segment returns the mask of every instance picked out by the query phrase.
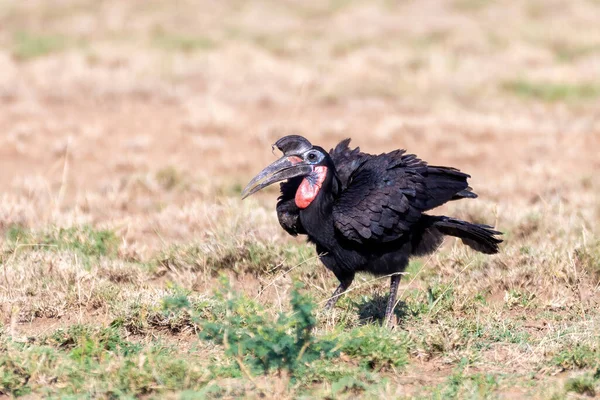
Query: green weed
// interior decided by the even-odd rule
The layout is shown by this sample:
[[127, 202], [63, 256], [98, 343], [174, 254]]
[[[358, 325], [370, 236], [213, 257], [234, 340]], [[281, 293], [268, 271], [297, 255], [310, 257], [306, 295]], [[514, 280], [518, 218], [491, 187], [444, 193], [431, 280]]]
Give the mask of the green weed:
[[597, 348], [593, 348], [586, 344], [576, 344], [575, 346], [566, 348], [562, 350], [551, 358], [551, 364], [559, 367], [563, 370], [573, 370], [597, 367], [600, 365], [600, 355]]
[[[225, 280], [222, 290], [216, 293], [215, 300], [226, 305], [225, 314], [217, 316], [199, 312], [204, 310], [193, 307], [184, 293], [165, 298], [163, 304], [166, 311], [177, 312], [183, 308], [189, 312], [200, 330], [200, 339], [220, 345], [230, 361], [223, 366], [215, 366], [215, 373], [237, 376], [242, 375], [249, 376], [285, 372], [290, 375], [293, 387], [303, 391], [316, 383], [331, 382], [331, 391], [333, 395], [344, 393], [358, 393], [383, 383], [371, 372], [404, 367], [408, 361], [407, 347], [405, 335], [380, 326], [363, 326], [348, 332], [318, 337], [314, 332], [317, 322], [313, 314], [315, 305], [307, 296], [300, 293], [301, 286], [296, 286], [291, 294], [291, 310], [273, 318], [258, 304], [242, 296], [233, 294], [228, 284]], [[350, 366], [338, 361], [341, 354], [359, 362], [358, 366]]]
[[265, 374], [272, 370], [287, 370], [293, 378], [297, 377], [300, 371], [304, 370], [305, 365], [322, 358], [330, 358], [338, 354], [333, 341], [316, 338], [312, 332], [317, 323], [313, 313], [314, 305], [307, 296], [301, 294], [297, 285], [291, 296], [291, 313], [281, 313], [275, 321], [269, 317], [259, 305], [243, 297], [232, 297], [227, 288], [219, 295], [230, 297], [227, 301], [227, 318], [213, 322], [199, 321], [202, 330], [201, 339], [212, 341], [224, 346], [226, 354], [236, 360], [242, 369], [247, 365], [253, 374]]
[[20, 60], [26, 61], [64, 50], [71, 45], [70, 39], [61, 35], [55, 35], [39, 34], [31, 32], [20, 31], [15, 34], [13, 38], [13, 48], [12, 50], [15, 57]]
[[489, 0], [454, 0], [454, 7], [461, 11], [477, 11], [482, 9], [494, 3]]
[[552, 45], [551, 48], [557, 60], [561, 62], [572, 62], [584, 57], [588, 56], [600, 51], [600, 45], [596, 44], [592, 45], [579, 45], [571, 43], [558, 42]]
[[173, 334], [179, 333], [187, 328], [196, 329], [198, 325], [192, 316], [203, 320], [210, 321], [224, 317], [225, 313], [225, 306], [222, 302], [205, 298], [189, 297], [190, 293], [176, 288], [173, 293], [163, 298], [161, 304], [137, 301], [117, 310], [115, 318], [111, 321], [111, 326], [121, 328], [132, 334], [143, 334], [154, 328], [167, 331]]
[[27, 231], [21, 228], [9, 232], [9, 238], [14, 244], [25, 245], [29, 245], [50, 251], [70, 251], [86, 258], [111, 257], [116, 256], [118, 248], [118, 240], [114, 232], [107, 230], [98, 230], [87, 225], [67, 228], [50, 229], [43, 232], [37, 232]]
[[373, 325], [359, 327], [337, 336], [338, 347], [340, 351], [358, 361], [364, 368], [377, 371], [384, 369], [404, 367], [408, 363], [407, 344], [407, 339], [405, 335], [396, 331], [392, 331], [385, 326]]
[[101, 361], [112, 354], [117, 354], [125, 356], [137, 354], [141, 350], [141, 346], [133, 344], [124, 340], [115, 328], [98, 328], [85, 325], [73, 325], [65, 330], [58, 330], [53, 334], [46, 338], [41, 340], [41, 344], [55, 346], [65, 350], [69, 350], [69, 357], [78, 363], [91, 365]]
[[521, 80], [505, 82], [501, 87], [506, 91], [527, 99], [541, 100], [547, 102], [555, 102], [564, 101], [568, 102], [590, 100], [600, 97], [600, 85], [593, 84], [540, 83]]
[[305, 370], [301, 375], [297, 377], [297, 385], [301, 387], [309, 387], [314, 384], [324, 382], [336, 382], [341, 380], [346, 377], [352, 377], [356, 379], [363, 378], [368, 379], [371, 375], [362, 369], [351, 366], [337, 360], [327, 359], [321, 359], [313, 362], [310, 367]]
[[430, 398], [437, 399], [479, 399], [496, 398], [495, 392], [499, 385], [497, 378], [493, 375], [489, 374], [475, 374], [469, 375], [464, 373], [464, 365], [459, 365], [452, 375], [448, 377], [445, 383], [437, 387], [433, 392]]
[[566, 382], [564, 389], [567, 393], [571, 392], [592, 397], [596, 397], [596, 392], [597, 378], [588, 374], [582, 376], [571, 378]]
[[6, 239], [10, 242], [23, 242], [27, 238], [29, 234], [28, 229], [20, 225], [15, 224], [9, 226], [6, 232]]
[[82, 325], [76, 325], [64, 330], [59, 330], [35, 343], [21, 344], [6, 340], [2, 341], [3, 351], [0, 355], [0, 381], [2, 385], [1, 393], [18, 396], [34, 392], [45, 394], [46, 396], [89, 395], [112, 398], [133, 397], [171, 390], [200, 389], [206, 384], [208, 376], [206, 369], [199, 366], [199, 361], [176, 355], [173, 349], [158, 343], [146, 345], [129, 342], [114, 328], [101, 328]]

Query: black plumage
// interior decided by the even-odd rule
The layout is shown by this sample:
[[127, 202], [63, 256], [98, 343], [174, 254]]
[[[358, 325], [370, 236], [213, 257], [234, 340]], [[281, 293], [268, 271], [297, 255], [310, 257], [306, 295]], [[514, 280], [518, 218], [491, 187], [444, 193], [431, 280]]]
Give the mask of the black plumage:
[[282, 138], [275, 144], [285, 155], [263, 171], [244, 190], [245, 197], [272, 183], [286, 179], [280, 186], [281, 192], [277, 205], [277, 214], [281, 226], [291, 235], [306, 234], [310, 242], [314, 242], [323, 264], [341, 281], [326, 307], [332, 307], [339, 296], [350, 286], [356, 272], [364, 271], [379, 275], [391, 275], [391, 286], [386, 315], [387, 322], [391, 319], [401, 272], [405, 269], [411, 256], [421, 256], [431, 253], [441, 244], [444, 235], [456, 236], [473, 249], [488, 254], [497, 253], [500, 240], [496, 236], [502, 234], [489, 226], [475, 224], [443, 216], [432, 216], [424, 213], [449, 201], [477, 197], [467, 183], [468, 175], [454, 168], [429, 165], [414, 155], [398, 150], [378, 155], [371, 155], [349, 147], [349, 139], [343, 141], [329, 152], [311, 144], [303, 137], [294, 135]]

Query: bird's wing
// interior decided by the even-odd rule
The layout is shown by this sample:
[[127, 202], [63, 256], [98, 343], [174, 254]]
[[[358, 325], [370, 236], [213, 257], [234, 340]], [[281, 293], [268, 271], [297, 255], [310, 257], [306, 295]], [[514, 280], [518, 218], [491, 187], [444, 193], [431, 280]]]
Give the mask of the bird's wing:
[[373, 242], [387, 242], [395, 240], [410, 231], [411, 227], [419, 220], [423, 211], [427, 209], [429, 204], [425, 183], [427, 170], [427, 164], [413, 155], [407, 155], [404, 150], [398, 150], [389, 153], [368, 157], [352, 174], [349, 178], [347, 187], [333, 205], [333, 215], [335, 227], [348, 239], [362, 243]]
[[281, 183], [280, 186], [281, 193], [276, 208], [278, 218], [279, 222], [283, 229], [287, 231], [290, 235], [295, 236], [299, 234], [307, 234], [301, 223], [299, 216], [299, 211], [300, 211], [295, 202], [295, 194], [303, 178], [301, 177], [297, 177]]
[[345, 139], [334, 148], [330, 150], [330, 156], [336, 168], [336, 172], [337, 176], [340, 181], [342, 190], [346, 189], [351, 176], [368, 158], [372, 157], [371, 155], [361, 152], [360, 148], [350, 149], [349, 144], [351, 139]]

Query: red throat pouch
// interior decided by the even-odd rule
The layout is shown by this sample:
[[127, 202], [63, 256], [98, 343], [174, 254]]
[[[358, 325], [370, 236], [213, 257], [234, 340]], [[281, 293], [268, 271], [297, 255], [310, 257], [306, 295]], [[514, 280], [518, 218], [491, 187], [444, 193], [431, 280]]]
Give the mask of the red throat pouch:
[[295, 200], [296, 205], [301, 209], [307, 208], [317, 196], [326, 177], [327, 173], [327, 167], [323, 166], [316, 166], [310, 177], [305, 177], [302, 181], [296, 193]]

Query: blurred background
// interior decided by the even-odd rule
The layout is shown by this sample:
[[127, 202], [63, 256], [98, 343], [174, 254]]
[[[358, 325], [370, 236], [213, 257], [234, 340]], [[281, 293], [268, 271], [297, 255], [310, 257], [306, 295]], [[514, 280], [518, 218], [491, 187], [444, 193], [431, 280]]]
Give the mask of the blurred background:
[[[0, 0], [0, 227], [90, 224], [111, 227], [142, 252], [203, 234], [218, 221], [224, 202], [230, 211], [240, 207], [237, 196], [250, 177], [274, 159], [270, 145], [284, 134], [299, 133], [327, 149], [348, 136], [367, 153], [404, 148], [433, 164], [452, 165], [472, 174], [472, 185], [482, 198], [458, 210], [500, 227], [517, 212], [523, 214], [553, 204], [577, 208], [592, 225], [600, 212], [597, 194], [600, 140], [600, 3], [596, 0], [532, 0], [505, 2], [466, 0], [191, 1], [117, 0]], [[273, 223], [275, 188], [256, 198]]]

